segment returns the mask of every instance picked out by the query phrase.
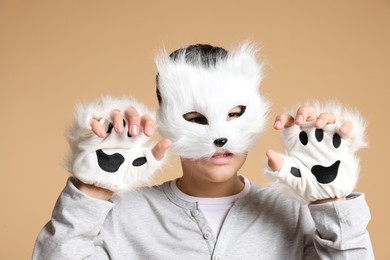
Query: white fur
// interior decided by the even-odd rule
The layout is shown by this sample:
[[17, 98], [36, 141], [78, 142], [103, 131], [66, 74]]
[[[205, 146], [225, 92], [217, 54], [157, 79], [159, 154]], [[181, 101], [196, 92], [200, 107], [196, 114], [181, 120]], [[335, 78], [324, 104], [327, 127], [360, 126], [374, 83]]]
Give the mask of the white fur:
[[80, 103], [76, 104], [72, 123], [66, 134], [67, 139], [70, 141], [79, 139], [81, 137], [87, 137], [93, 134], [91, 131], [91, 126], [90, 126], [92, 118], [99, 120], [102, 124], [107, 125], [111, 120], [110, 115], [113, 110], [117, 110], [121, 112], [123, 117], [124, 117], [123, 111], [127, 109], [130, 106], [136, 107], [139, 114], [142, 115], [149, 114], [154, 121], [155, 119], [155, 115], [154, 111], [150, 111], [146, 106], [134, 99], [129, 97], [118, 98], [114, 98], [110, 96], [103, 96], [99, 100], [93, 101], [89, 103]]
[[[246, 153], [264, 127], [266, 115], [269, 107], [268, 102], [259, 94], [259, 85], [263, 77], [262, 66], [256, 59], [256, 49], [250, 43], [245, 43], [228, 52], [227, 58], [217, 62], [215, 67], [205, 68], [185, 63], [184, 52], [175, 61], [170, 59], [168, 54], [164, 51], [155, 59], [159, 76], [159, 88], [162, 98], [158, 119], [158, 125], [162, 135], [172, 140], [172, 151], [181, 157], [191, 159], [209, 158], [216, 152], [217, 148], [213, 143], [215, 139], [227, 137], [228, 141], [222, 148], [236, 154]], [[198, 112], [207, 117], [209, 125], [201, 125], [186, 121], [182, 116], [189, 112]], [[247, 106], [243, 116], [227, 122], [228, 111], [239, 105]]]
[[[285, 155], [281, 155], [283, 158], [283, 165], [280, 171], [273, 171], [267, 166], [265, 172], [278, 187], [285, 191], [293, 191], [300, 198], [308, 202], [322, 199], [346, 197], [353, 191], [357, 182], [359, 175], [359, 160], [355, 153], [359, 149], [366, 146], [365, 133], [365, 124], [363, 119], [356, 110], [346, 108], [336, 101], [332, 101], [325, 104], [315, 102], [312, 104], [318, 116], [322, 113], [334, 113], [336, 120], [335, 124], [326, 125], [323, 129], [325, 135], [321, 141], [316, 140], [315, 135], [315, 128], [312, 123], [307, 123], [302, 126], [293, 126], [282, 130], [282, 140], [286, 150]], [[332, 182], [324, 184], [318, 182], [311, 171], [313, 166], [320, 165], [327, 167], [340, 160], [337, 177]], [[346, 122], [351, 122], [353, 127], [352, 131], [341, 138], [341, 145], [337, 148], [333, 147], [332, 139], [333, 135], [338, 132], [339, 127]], [[299, 135], [302, 130], [307, 133], [309, 141], [307, 145], [303, 145], [299, 140]], [[301, 174], [300, 178], [294, 176], [290, 173], [291, 167], [299, 168]]]
[[[79, 104], [76, 106], [73, 123], [67, 134], [67, 138], [70, 145], [70, 150], [66, 164], [67, 170], [77, 178], [83, 182], [101, 187], [117, 192], [129, 189], [149, 182], [154, 173], [162, 167], [164, 161], [156, 161], [151, 151], [151, 145], [147, 145], [148, 139], [143, 133], [135, 137], [128, 137], [128, 124], [126, 123], [125, 131], [119, 134], [113, 130], [104, 138], [97, 137], [90, 129], [90, 123], [92, 118], [98, 119], [107, 128], [111, 120], [110, 117], [112, 110], [117, 109], [123, 114], [125, 109], [132, 105], [137, 110], [140, 116], [145, 115], [149, 115], [154, 119], [154, 113], [150, 111], [142, 104], [133, 99], [124, 98], [117, 99], [107, 96], [98, 101], [89, 103], [90, 104]], [[106, 154], [111, 155], [117, 153], [124, 157], [124, 161], [116, 172], [107, 172], [99, 166], [96, 151], [101, 150]], [[141, 166], [136, 167], [132, 165], [133, 161], [141, 157], [146, 157], [147, 162]]]

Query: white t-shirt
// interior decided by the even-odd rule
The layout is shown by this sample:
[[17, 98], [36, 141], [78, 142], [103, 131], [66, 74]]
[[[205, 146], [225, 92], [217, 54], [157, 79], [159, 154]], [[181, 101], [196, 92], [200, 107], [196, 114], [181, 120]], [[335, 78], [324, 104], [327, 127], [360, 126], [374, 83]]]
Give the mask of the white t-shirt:
[[214, 198], [208, 198], [196, 197], [188, 195], [179, 190], [176, 184], [177, 180], [171, 181], [171, 187], [176, 196], [185, 201], [190, 202], [196, 202], [199, 210], [203, 213], [213, 231], [214, 235], [217, 237], [227, 214], [230, 209], [235, 201], [244, 196], [249, 192], [250, 188], [250, 183], [248, 179], [242, 176], [240, 176], [244, 183], [244, 189], [239, 193], [231, 196]]

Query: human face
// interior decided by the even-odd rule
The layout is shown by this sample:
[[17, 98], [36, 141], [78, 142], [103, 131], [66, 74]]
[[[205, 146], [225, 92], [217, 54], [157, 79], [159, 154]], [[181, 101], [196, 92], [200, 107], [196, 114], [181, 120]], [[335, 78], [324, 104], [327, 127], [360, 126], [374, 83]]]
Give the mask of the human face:
[[[236, 174], [246, 160], [246, 155], [236, 155], [224, 149], [222, 144], [221, 148], [216, 151], [212, 157], [208, 159], [190, 160], [186, 159], [182, 159], [183, 171], [184, 172], [192, 175], [198, 172], [208, 179], [213, 182], [217, 182], [222, 181], [231, 177]], [[201, 114], [196, 112], [192, 112], [184, 115], [185, 120], [195, 123], [200, 124], [207, 124], [207, 118]], [[227, 121], [233, 120], [241, 116], [245, 112], [245, 107], [241, 106], [236, 106], [230, 110], [227, 116]]]
[[[161, 99], [157, 123], [162, 136], [172, 141], [171, 151], [179, 157], [194, 160], [200, 160], [210, 158], [222, 148], [234, 154], [244, 154], [252, 147], [263, 128], [268, 106], [268, 102], [260, 96], [259, 87], [262, 77], [262, 64], [258, 63], [252, 48], [246, 45], [229, 52], [228, 56], [217, 60], [216, 64], [212, 66], [198, 66], [188, 62], [184, 52], [173, 60], [165, 52], [157, 58], [156, 62], [159, 75], [158, 80], [158, 88]], [[201, 53], [193, 53], [200, 61], [204, 58]], [[232, 116], [236, 120], [226, 120]], [[231, 114], [232, 109], [238, 111]]]
[[[216, 142], [216, 146], [220, 146], [210, 158], [193, 160], [194, 159], [181, 159], [183, 171], [183, 175], [178, 184], [179, 188], [184, 192], [193, 196], [208, 197], [219, 197], [232, 195], [241, 191], [242, 187], [242, 183], [237, 176], [237, 172], [241, 168], [245, 161], [247, 156], [246, 154], [234, 154], [223, 148], [224, 144], [224, 140], [221, 138], [220, 143]], [[195, 112], [191, 112], [184, 115], [185, 120], [194, 123], [207, 125], [208, 121], [206, 117], [199, 113]], [[227, 121], [233, 120], [240, 117], [245, 111], [245, 107], [241, 106], [237, 106], [230, 110], [227, 116]]]

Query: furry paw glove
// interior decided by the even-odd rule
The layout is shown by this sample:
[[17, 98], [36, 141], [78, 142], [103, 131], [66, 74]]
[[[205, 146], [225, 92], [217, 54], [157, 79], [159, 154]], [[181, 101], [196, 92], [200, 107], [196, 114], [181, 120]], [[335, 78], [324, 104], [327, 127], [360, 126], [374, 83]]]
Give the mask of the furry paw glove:
[[[146, 107], [135, 100], [131, 99], [116, 99], [109, 97], [103, 97], [100, 101], [87, 104], [80, 104], [76, 106], [73, 123], [70, 128], [67, 134], [67, 139], [70, 145], [70, 150], [66, 166], [69, 172], [84, 183], [91, 184], [117, 192], [135, 187], [148, 182], [154, 174], [162, 165], [162, 161], [157, 161], [152, 154], [150, 146], [147, 145], [148, 137], [141, 133], [133, 138], [128, 133], [127, 122], [124, 121], [125, 130], [120, 134], [114, 131], [109, 114], [115, 109], [122, 112], [131, 105], [138, 111], [140, 116], [149, 115], [154, 119], [154, 113], [151, 113]], [[91, 131], [90, 124], [92, 118], [98, 119], [105, 128], [107, 133], [106, 137], [102, 138], [98, 137]]]
[[[331, 198], [339, 198], [348, 196], [353, 190], [357, 182], [359, 171], [359, 160], [355, 155], [357, 150], [366, 145], [364, 138], [365, 125], [363, 120], [357, 112], [343, 108], [339, 103], [330, 103], [323, 106], [317, 103], [314, 106], [318, 114], [325, 112], [329, 112], [334, 114], [337, 120], [335, 124], [328, 124], [322, 129], [316, 129], [313, 123], [309, 122], [301, 126], [296, 125], [282, 130], [282, 140], [286, 150], [285, 155], [279, 154], [283, 159], [283, 163], [282, 168], [278, 171], [273, 171], [269, 168], [266, 169], [266, 174], [280, 187], [291, 191], [300, 198], [307, 202]], [[351, 122], [353, 126], [353, 130], [346, 135], [342, 136], [338, 135], [338, 130], [341, 125], [347, 121]]]

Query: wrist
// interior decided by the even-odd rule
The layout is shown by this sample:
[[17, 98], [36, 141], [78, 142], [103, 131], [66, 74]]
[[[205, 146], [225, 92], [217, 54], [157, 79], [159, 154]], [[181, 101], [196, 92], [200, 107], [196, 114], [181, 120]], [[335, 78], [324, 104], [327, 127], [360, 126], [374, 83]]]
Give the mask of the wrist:
[[96, 186], [91, 184], [87, 184], [77, 179], [75, 179], [75, 186], [83, 193], [93, 198], [103, 200], [108, 200], [112, 197], [114, 192], [110, 191], [110, 190], [99, 187]]
[[312, 203], [310, 204], [321, 204], [331, 202], [345, 201], [346, 199], [346, 197], [341, 197], [343, 198], [332, 198], [324, 199], [310, 202]]

